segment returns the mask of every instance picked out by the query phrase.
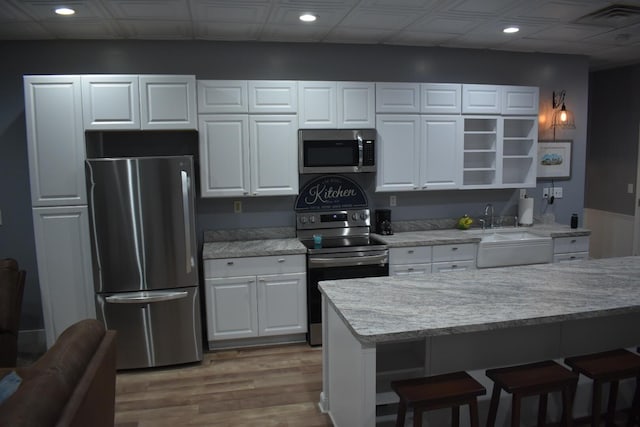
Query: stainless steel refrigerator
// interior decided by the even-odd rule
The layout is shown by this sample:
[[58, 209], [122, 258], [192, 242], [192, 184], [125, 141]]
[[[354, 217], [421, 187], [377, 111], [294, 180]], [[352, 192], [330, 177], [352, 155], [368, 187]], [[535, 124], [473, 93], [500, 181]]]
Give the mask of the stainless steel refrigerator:
[[86, 173], [89, 204], [92, 253], [97, 316], [108, 328], [117, 330], [118, 370], [188, 363], [202, 360], [201, 323], [194, 215], [193, 160], [190, 155], [163, 157], [109, 158], [86, 160]]

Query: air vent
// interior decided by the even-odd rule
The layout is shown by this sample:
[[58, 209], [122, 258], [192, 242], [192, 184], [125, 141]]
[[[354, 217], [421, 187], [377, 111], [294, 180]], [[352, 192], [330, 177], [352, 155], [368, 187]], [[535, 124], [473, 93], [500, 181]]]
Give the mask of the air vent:
[[591, 25], [620, 28], [640, 22], [640, 7], [625, 5], [612, 5], [596, 11], [579, 18], [573, 22], [580, 24]]

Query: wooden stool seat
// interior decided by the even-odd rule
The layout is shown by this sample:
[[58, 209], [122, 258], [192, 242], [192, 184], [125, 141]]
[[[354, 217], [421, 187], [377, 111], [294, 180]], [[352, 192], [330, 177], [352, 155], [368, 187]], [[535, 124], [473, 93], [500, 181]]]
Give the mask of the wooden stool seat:
[[486, 389], [478, 382], [465, 372], [457, 372], [449, 374], [395, 381], [391, 381], [391, 388], [401, 397], [396, 422], [397, 427], [404, 426], [405, 418], [407, 409], [412, 407], [414, 411], [414, 426], [422, 426], [422, 412], [429, 410], [452, 407], [452, 426], [459, 426], [459, 406], [469, 404], [471, 427], [479, 426], [477, 403], [477, 396], [486, 394]]
[[494, 384], [487, 423], [487, 427], [491, 427], [495, 425], [501, 389], [512, 394], [512, 414], [511, 423], [512, 427], [520, 426], [520, 402], [523, 397], [537, 395], [539, 396], [538, 418], [538, 426], [543, 426], [546, 422], [547, 398], [550, 392], [561, 392], [563, 400], [563, 417], [564, 425], [571, 426], [573, 396], [577, 385], [578, 375], [552, 361], [544, 361], [536, 363], [488, 370], [486, 372], [487, 377], [494, 381]]
[[584, 375], [593, 380], [592, 405], [592, 418], [591, 422], [593, 426], [599, 426], [601, 415], [601, 396], [603, 383], [610, 382], [610, 388], [607, 413], [607, 425], [611, 425], [614, 420], [619, 380], [636, 377], [636, 390], [631, 410], [629, 416], [628, 425], [632, 425], [633, 421], [638, 415], [640, 411], [639, 395], [640, 373], [640, 355], [624, 349], [617, 349], [610, 351], [567, 358], [564, 362], [576, 372]]

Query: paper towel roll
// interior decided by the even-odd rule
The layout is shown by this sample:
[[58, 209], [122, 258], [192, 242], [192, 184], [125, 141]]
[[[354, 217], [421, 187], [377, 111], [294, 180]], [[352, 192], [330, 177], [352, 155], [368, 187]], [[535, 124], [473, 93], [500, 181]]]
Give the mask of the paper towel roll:
[[519, 200], [518, 211], [518, 220], [519, 224], [524, 225], [533, 225], [534, 198], [523, 198]]

